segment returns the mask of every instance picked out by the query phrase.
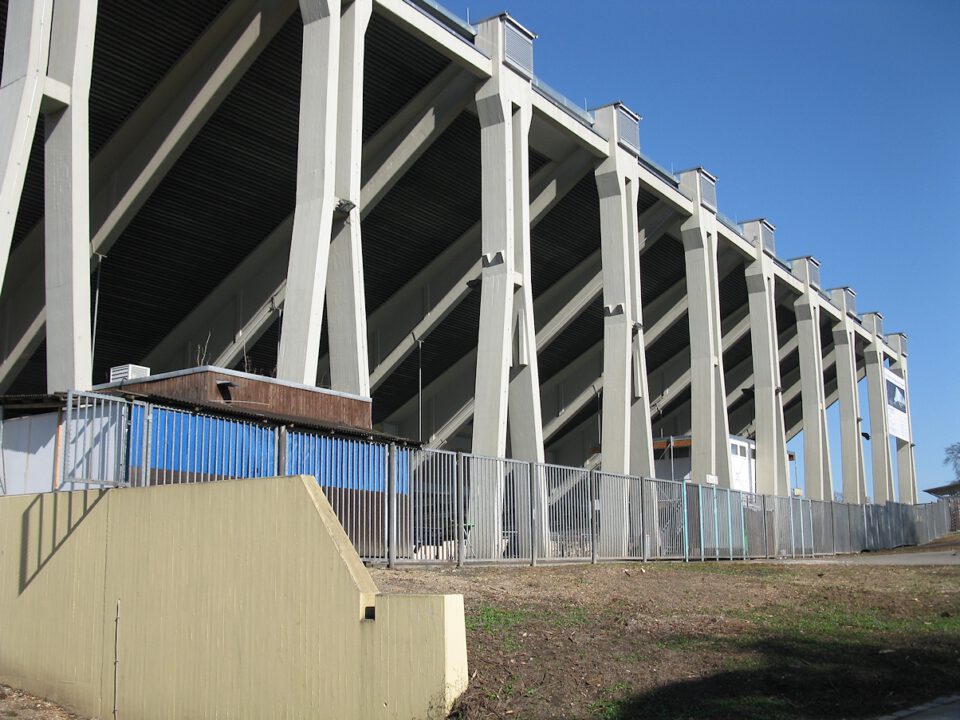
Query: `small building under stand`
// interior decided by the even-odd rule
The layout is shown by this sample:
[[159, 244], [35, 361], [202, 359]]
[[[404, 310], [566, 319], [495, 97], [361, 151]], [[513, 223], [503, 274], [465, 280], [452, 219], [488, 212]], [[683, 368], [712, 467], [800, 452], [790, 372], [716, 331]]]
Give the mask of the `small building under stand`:
[[[664, 479], [689, 481], [691, 469], [691, 452], [692, 440], [690, 436], [672, 436], [654, 440], [653, 445], [655, 456], [655, 469], [657, 478]], [[730, 451], [731, 489], [753, 493], [757, 493], [756, 464], [756, 444], [754, 440], [736, 436], [730, 436], [729, 443]], [[791, 463], [795, 463], [796, 455], [789, 451], [788, 458]]]

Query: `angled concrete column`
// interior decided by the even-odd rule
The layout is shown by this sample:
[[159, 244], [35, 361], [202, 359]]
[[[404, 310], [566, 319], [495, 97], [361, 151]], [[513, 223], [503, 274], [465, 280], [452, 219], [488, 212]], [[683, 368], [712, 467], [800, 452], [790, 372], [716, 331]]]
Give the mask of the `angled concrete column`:
[[749, 301], [749, 317], [753, 362], [756, 457], [757, 493], [785, 496], [789, 494], [789, 469], [786, 445], [780, 372], [779, 334], [776, 327], [774, 257], [774, 227], [764, 219], [743, 222], [744, 235], [756, 244], [756, 259], [745, 267]]
[[506, 63], [504, 32], [518, 32], [528, 38], [533, 37], [505, 15], [480, 23], [478, 41], [494, 61], [494, 76], [479, 89], [476, 100], [481, 129], [482, 196], [481, 236], [481, 304], [475, 394], [473, 453], [501, 457], [506, 454], [507, 416], [511, 416], [511, 447], [514, 458], [543, 462], [542, 424], [540, 420], [539, 384], [531, 286], [529, 213], [528, 136], [531, 112], [529, 79]]
[[[605, 473], [652, 475], [652, 442], [647, 401], [645, 360], [639, 313], [639, 257], [636, 190], [639, 181], [636, 148], [628, 150], [639, 143], [639, 117], [619, 103], [596, 110], [597, 130], [608, 138], [609, 155], [595, 171], [600, 207], [602, 278], [604, 313], [603, 366], [603, 396], [601, 426], [602, 466]], [[630, 534], [639, 533], [639, 528], [628, 527], [621, 519], [629, 517], [629, 487], [622, 480], [600, 477], [600, 539], [602, 554], [608, 557], [624, 556], [627, 551]], [[632, 422], [637, 415], [636, 428]]]
[[[478, 89], [476, 101], [481, 130], [481, 301], [477, 358], [472, 452], [479, 455], [505, 457], [507, 448], [508, 415], [512, 457], [541, 464], [544, 456], [530, 260], [530, 197], [528, 136], [532, 115], [530, 80], [533, 35], [504, 14], [479, 24], [478, 44], [493, 60], [493, 76]], [[525, 556], [531, 551], [530, 538], [534, 538], [540, 553], [546, 546], [548, 529], [546, 519], [547, 490], [545, 473], [534, 470], [526, 483], [516, 484], [514, 509], [518, 551]], [[471, 482], [469, 506], [493, 508], [476, 522], [485, 535], [499, 539], [499, 525], [502, 521], [502, 484], [506, 478], [500, 478], [496, 489]], [[530, 49], [530, 68], [526, 69], [506, 51], [506, 34]], [[538, 520], [536, 530], [531, 533], [529, 508]], [[490, 493], [499, 493], [491, 504]]]
[[804, 489], [807, 497], [818, 500], [832, 500], [832, 476], [827, 429], [822, 347], [820, 325], [819, 264], [813, 257], [803, 257], [791, 261], [794, 274], [804, 282], [804, 293], [794, 302], [799, 346], [804, 443]]
[[4, 46], [2, 75], [0, 79], [0, 289], [3, 284], [26, 171], [46, 83], [52, 8], [53, 3], [43, 0], [23, 0], [16, 2], [8, 3]]
[[338, 198], [348, 202], [342, 215], [336, 219], [330, 249], [327, 284], [327, 312], [330, 350], [329, 354], [331, 388], [363, 396], [370, 396], [370, 381], [367, 346], [367, 327], [361, 235], [361, 174], [363, 95], [364, 39], [372, 11], [372, 0], [354, 0], [342, 10], [340, 36], [339, 85], [335, 193]]
[[903, 332], [886, 335], [887, 342], [896, 354], [890, 369], [903, 380], [905, 388], [909, 440], [896, 438], [899, 499], [900, 503], [917, 504], [916, 472], [910, 399], [909, 381], [907, 363], [907, 337]]
[[71, 2], [56, 3], [53, 19], [48, 77], [69, 89], [69, 105], [49, 103], [45, 123], [44, 169], [45, 185], [45, 283], [47, 334], [47, 392], [61, 392], [73, 389], [87, 390], [92, 386], [90, 271], [89, 132], [89, 93], [97, 12], [97, 0], [79, 0]]
[[883, 336], [883, 316], [876, 312], [863, 314], [863, 325], [871, 333], [871, 340], [864, 349], [870, 417], [870, 437], [873, 483], [873, 503], [882, 504], [894, 500], [892, 456], [890, 447], [887, 414], [886, 382], [884, 375], [886, 348]]
[[717, 262], [716, 179], [699, 167], [681, 174], [681, 188], [693, 198], [694, 214], [680, 225], [684, 250], [689, 311], [691, 382], [691, 478], [695, 482], [717, 481], [721, 487], [730, 487], [729, 426], [727, 412], [720, 323]]
[[301, 0], [301, 12], [304, 23], [299, 126], [296, 199], [277, 371], [277, 378], [315, 386], [333, 216], [338, 203], [335, 190], [339, 67], [340, 0]]
[[866, 484], [861, 421], [861, 414], [858, 387], [858, 376], [856, 362], [856, 334], [852, 317], [855, 313], [855, 292], [849, 288], [837, 288], [829, 291], [832, 302], [843, 312], [843, 319], [834, 326], [833, 334], [837, 373], [837, 387], [840, 421], [843, 498], [845, 503], [864, 504], [866, 497]]
[[[629, 217], [636, 207], [631, 208], [631, 182], [635, 182], [636, 159], [619, 145], [617, 128], [618, 114], [630, 112], [619, 105], [609, 105], [596, 110], [596, 128], [609, 138], [609, 156], [595, 171], [600, 207], [604, 338], [603, 343], [603, 372], [602, 437], [603, 469], [608, 472], [625, 474], [629, 472], [631, 435], [630, 428], [632, 389], [632, 373], [631, 364], [633, 325], [632, 272], [631, 255], [635, 246], [635, 238], [630, 237]], [[628, 119], [639, 121], [631, 115]]]

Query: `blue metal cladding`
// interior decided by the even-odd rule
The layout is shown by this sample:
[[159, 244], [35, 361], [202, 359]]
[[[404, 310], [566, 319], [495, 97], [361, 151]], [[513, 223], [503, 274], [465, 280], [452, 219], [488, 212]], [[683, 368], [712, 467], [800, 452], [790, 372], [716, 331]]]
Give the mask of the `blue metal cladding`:
[[[287, 434], [287, 474], [302, 474], [314, 476], [321, 487], [325, 487], [385, 493], [387, 488], [387, 467], [388, 445], [374, 444], [363, 441], [316, 435], [294, 431]], [[405, 495], [409, 492], [410, 450], [397, 448], [397, 493]]]
[[[150, 469], [164, 472], [189, 473], [195, 476], [194, 480], [218, 477], [242, 478], [277, 476], [276, 431], [272, 428], [230, 419], [199, 415], [154, 406], [150, 420]], [[141, 405], [133, 405], [130, 423], [130, 468], [140, 468], [143, 462], [146, 408]]]

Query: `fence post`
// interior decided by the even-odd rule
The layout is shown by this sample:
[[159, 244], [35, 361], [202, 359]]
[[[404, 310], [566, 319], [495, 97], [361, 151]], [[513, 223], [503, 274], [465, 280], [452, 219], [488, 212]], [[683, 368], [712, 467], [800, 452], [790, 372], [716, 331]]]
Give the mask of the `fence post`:
[[790, 518], [791, 536], [791, 558], [796, 558], [796, 531], [793, 511], [792, 506], [794, 498], [789, 496], [788, 501], [788, 506]]
[[464, 563], [465, 555], [466, 536], [465, 519], [465, 507], [464, 490], [465, 486], [464, 475], [464, 461], [462, 452], [457, 452], [455, 460], [456, 513], [457, 533], [457, 567], [462, 568]]
[[728, 513], [728, 542], [730, 554], [730, 560], [734, 560], [734, 548], [732, 530], [733, 530], [732, 519], [731, 490], [727, 489], [726, 493], [727, 497]]
[[703, 487], [701, 485], [697, 485], [698, 491], [698, 501], [699, 529], [701, 561], [705, 561], [704, 526], [704, 514], [702, 492]]
[[529, 509], [530, 515], [529, 519], [530, 541], [530, 563], [533, 568], [537, 565], [536, 540], [537, 536], [536, 522], [537, 516], [536, 487], [537, 489], [536, 476], [537, 464], [531, 461], [528, 466], [529, 470]]
[[742, 559], [746, 560], [748, 555], [748, 546], [745, 525], [745, 518], [744, 503], [746, 502], [745, 498], [746, 498], [745, 494], [741, 491], [739, 498], [739, 502], [740, 508], [739, 512], [741, 521], [740, 525], [742, 554], [741, 555]]
[[687, 486], [685, 481], [682, 481], [680, 486], [681, 488], [682, 510], [682, 523], [684, 550], [684, 561], [689, 563], [689, 532], [687, 510], [687, 494], [686, 490]]
[[830, 522], [832, 531], [833, 547], [833, 553], [834, 557], [837, 553], [836, 523], [835, 522], [835, 508], [836, 504], [833, 500], [830, 503]]
[[641, 562], [648, 562], [647, 550], [646, 533], [645, 493], [645, 479], [641, 476], [636, 479], [640, 486], [640, 491], [639, 495], [640, 499], [639, 515], [640, 519], [640, 529], [639, 538], [641, 546]]
[[64, 424], [64, 442], [62, 455], [59, 481], [56, 485], [55, 489], [60, 490], [66, 482], [66, 476], [67, 470], [70, 466], [69, 462], [71, 453], [72, 442], [71, 431], [74, 402], [74, 394], [73, 390], [68, 390], [66, 402], [66, 408]]
[[595, 469], [588, 471], [589, 499], [590, 517], [591, 553], [591, 564], [597, 564], [597, 545], [596, 508], [595, 504], [596, 492], [596, 484]]
[[148, 487], [150, 484], [150, 477], [152, 457], [152, 437], [153, 415], [153, 404], [147, 404], [144, 408], [144, 439], [143, 456], [142, 487]]
[[289, 476], [287, 444], [288, 433], [286, 425], [281, 425], [278, 429], [276, 443], [277, 443], [276, 464], [279, 476]]
[[[761, 508], [763, 531], [764, 555], [765, 559], [770, 557], [769, 548], [769, 532], [767, 518], [767, 495], [760, 495], [761, 499]], [[775, 528], [776, 530], [776, 523], [774, 523]]]
[[391, 443], [388, 447], [387, 460], [388, 467], [387, 480], [387, 564], [389, 569], [395, 566], [398, 535], [397, 530], [397, 502], [396, 491], [397, 469], [397, 448], [395, 443]]
[[712, 489], [713, 491], [714, 527], [715, 560], [720, 560], [719, 531], [719, 512], [718, 489], [715, 485]]
[[122, 484], [128, 487], [131, 486], [131, 471], [130, 464], [132, 457], [132, 427], [134, 403], [124, 401], [121, 406], [123, 410], [124, 418], [124, 430], [123, 473]]

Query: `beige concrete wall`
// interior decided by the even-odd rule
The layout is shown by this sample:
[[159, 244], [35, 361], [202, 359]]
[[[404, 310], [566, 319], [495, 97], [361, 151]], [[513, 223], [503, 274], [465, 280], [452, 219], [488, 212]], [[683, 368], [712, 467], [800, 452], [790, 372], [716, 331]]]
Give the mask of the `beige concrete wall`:
[[[443, 717], [468, 680], [461, 596], [380, 596], [314, 479], [297, 477], [0, 499], [0, 680], [56, 700], [91, 716], [112, 717], [115, 696], [119, 718], [217, 717], [228, 718], [298, 717], [373, 718]], [[367, 607], [374, 607], [375, 620], [364, 619]]]

